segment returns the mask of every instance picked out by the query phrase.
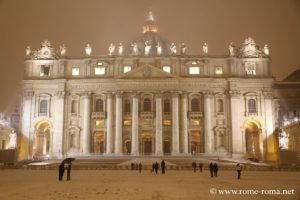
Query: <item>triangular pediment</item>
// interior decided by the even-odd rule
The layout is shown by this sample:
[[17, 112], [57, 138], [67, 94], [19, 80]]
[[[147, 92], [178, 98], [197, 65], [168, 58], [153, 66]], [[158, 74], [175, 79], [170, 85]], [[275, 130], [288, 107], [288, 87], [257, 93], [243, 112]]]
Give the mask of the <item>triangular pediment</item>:
[[158, 68], [151, 65], [145, 65], [138, 67], [129, 72], [126, 73], [119, 77], [122, 78], [126, 79], [129, 78], [174, 78], [178, 77], [174, 75], [164, 71], [163, 70]]

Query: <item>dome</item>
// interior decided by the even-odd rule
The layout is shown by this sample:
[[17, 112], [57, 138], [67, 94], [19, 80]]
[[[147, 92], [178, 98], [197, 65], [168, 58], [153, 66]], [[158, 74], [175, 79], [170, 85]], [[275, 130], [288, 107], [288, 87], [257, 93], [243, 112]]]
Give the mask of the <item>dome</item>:
[[149, 12], [148, 17], [143, 27], [143, 34], [131, 42], [130, 51], [127, 53], [134, 55], [156, 56], [162, 56], [171, 55], [172, 53], [171, 48], [170, 50], [171, 45], [168, 41], [160, 36], [157, 32], [157, 26], [153, 17], [152, 12]]

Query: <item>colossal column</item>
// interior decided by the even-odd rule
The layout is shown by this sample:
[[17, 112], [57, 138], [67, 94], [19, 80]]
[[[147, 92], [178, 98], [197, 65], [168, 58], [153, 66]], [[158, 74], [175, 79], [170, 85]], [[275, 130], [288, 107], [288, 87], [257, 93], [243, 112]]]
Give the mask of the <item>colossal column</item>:
[[[20, 156], [23, 159], [30, 159], [30, 154], [31, 150], [30, 149], [31, 143], [34, 141], [30, 141], [31, 139], [30, 129], [31, 121], [31, 115], [32, 105], [32, 100], [34, 93], [33, 91], [25, 91], [23, 95], [22, 110], [22, 114], [21, 129], [23, 138], [24, 148], [21, 149]], [[21, 153], [24, 152], [24, 154]]]
[[138, 149], [138, 137], [139, 129], [138, 120], [139, 122], [138, 113], [138, 93], [137, 95], [136, 93], [132, 95], [132, 129], [132, 136], [131, 147], [132, 145], [131, 151], [131, 155], [137, 155], [139, 154]]
[[172, 155], [176, 155], [179, 154], [179, 112], [178, 105], [179, 107], [178, 98], [178, 93], [173, 93], [172, 96]]
[[182, 131], [181, 135], [182, 149], [182, 153], [184, 154], [188, 154], [188, 120], [187, 116], [188, 108], [188, 98], [187, 93], [183, 93], [182, 96], [181, 100], [182, 106], [181, 121], [182, 119]]
[[112, 154], [113, 150], [113, 126], [112, 128], [113, 122], [113, 114], [112, 95], [113, 94], [109, 93], [107, 95], [107, 119], [106, 124], [107, 128], [107, 132], [106, 139], [107, 137], [106, 148], [106, 154]]
[[[276, 147], [275, 140], [273, 133], [274, 131], [274, 124], [273, 107], [275, 106], [272, 106], [273, 102], [273, 95], [271, 91], [263, 91], [265, 108], [265, 120], [266, 136], [264, 133], [260, 133], [263, 134], [261, 138], [262, 140], [267, 142], [266, 148], [267, 158], [269, 160], [276, 160], [276, 152], [275, 145]], [[261, 145], [261, 149], [262, 159], [265, 159], [264, 149], [264, 145]]]
[[213, 136], [212, 127], [212, 114], [213, 110], [212, 109], [212, 105], [213, 93], [210, 91], [205, 91], [204, 94], [204, 121], [205, 125], [204, 129], [205, 139], [205, 153], [208, 154], [212, 153], [213, 151], [214, 140]]
[[60, 158], [62, 157], [63, 150], [64, 124], [64, 112], [65, 96], [65, 92], [63, 91], [59, 91], [55, 94], [56, 98], [55, 100], [54, 125], [54, 131], [52, 145], [52, 152], [53, 156]]
[[115, 144], [115, 154], [121, 154], [122, 152], [122, 93], [120, 92], [116, 94], [116, 127]]
[[162, 155], [163, 155], [162, 140], [162, 95], [158, 93], [155, 97], [156, 101], [156, 128], [155, 145], [155, 154], [159, 156]]
[[231, 128], [232, 136], [231, 134], [232, 142], [232, 152], [234, 157], [239, 157], [242, 155], [243, 151], [243, 146], [242, 142], [243, 142], [242, 138], [242, 134], [240, 131], [239, 115], [240, 113], [240, 91], [236, 90], [232, 90], [230, 91], [229, 92], [230, 96], [231, 116]]
[[83, 119], [82, 128], [83, 126], [82, 135], [81, 141], [82, 145], [82, 153], [85, 154], [89, 154], [90, 152], [90, 100], [91, 92], [84, 92], [83, 94], [82, 92], [83, 100], [83, 115], [82, 117]]

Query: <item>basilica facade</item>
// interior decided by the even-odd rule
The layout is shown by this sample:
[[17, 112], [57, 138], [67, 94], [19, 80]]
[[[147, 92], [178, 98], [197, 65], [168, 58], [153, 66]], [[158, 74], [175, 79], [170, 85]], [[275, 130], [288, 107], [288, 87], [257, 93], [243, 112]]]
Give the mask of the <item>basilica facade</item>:
[[49, 41], [42, 42], [40, 49], [36, 50], [27, 47], [24, 65], [24, 78], [22, 82], [21, 124], [20, 129], [22, 140], [20, 149], [23, 159], [44, 157], [59, 158], [70, 156], [164, 156], [188, 156], [193, 155], [253, 158], [261, 160], [275, 160], [278, 147], [275, 135], [276, 108], [272, 89], [275, 81], [271, 74], [271, 69], [268, 45], [261, 49], [252, 38], [248, 38], [238, 47], [230, 42], [226, 55], [220, 56], [210, 55], [208, 43], [203, 43], [201, 55], [190, 55], [185, 44], [170, 43], [159, 35], [157, 26], [151, 12], [143, 27], [143, 34], [129, 45], [111, 44], [107, 55], [93, 56], [92, 46], [87, 44], [83, 57], [66, 57], [66, 48], [63, 44], [56, 52]]

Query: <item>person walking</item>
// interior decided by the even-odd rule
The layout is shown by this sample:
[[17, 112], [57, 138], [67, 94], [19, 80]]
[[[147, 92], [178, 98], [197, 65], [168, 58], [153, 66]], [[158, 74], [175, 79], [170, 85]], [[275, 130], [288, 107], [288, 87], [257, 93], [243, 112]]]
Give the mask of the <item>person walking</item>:
[[155, 170], [155, 162], [154, 164], [153, 162], [152, 167], [151, 173], [153, 173]]
[[214, 167], [213, 168], [213, 163], [210, 163], [209, 168], [211, 177], [213, 177]]
[[141, 173], [142, 169], [142, 165], [140, 161], [138, 168], [139, 168], [139, 173]]
[[214, 163], [213, 168], [214, 176], [217, 177], [218, 173], [218, 167], [217, 163]]
[[196, 162], [194, 162], [196, 161], [192, 162], [193, 171], [196, 172]]
[[162, 174], [165, 174], [165, 169], [166, 165], [165, 167], [165, 162], [166, 161], [162, 160], [161, 165]]
[[200, 162], [199, 165], [199, 171], [202, 172], [203, 167], [203, 163]]
[[239, 164], [236, 165], [237, 175], [237, 179], [240, 179], [241, 176], [242, 166]]
[[158, 171], [159, 166], [157, 162], [155, 164], [155, 172], [157, 175]]
[[59, 181], [62, 181], [63, 180], [64, 170], [65, 172], [64, 164], [65, 163], [61, 163], [59, 166]]
[[70, 177], [72, 165], [70, 162], [67, 167], [67, 180], [70, 181], [71, 179], [71, 175]]

